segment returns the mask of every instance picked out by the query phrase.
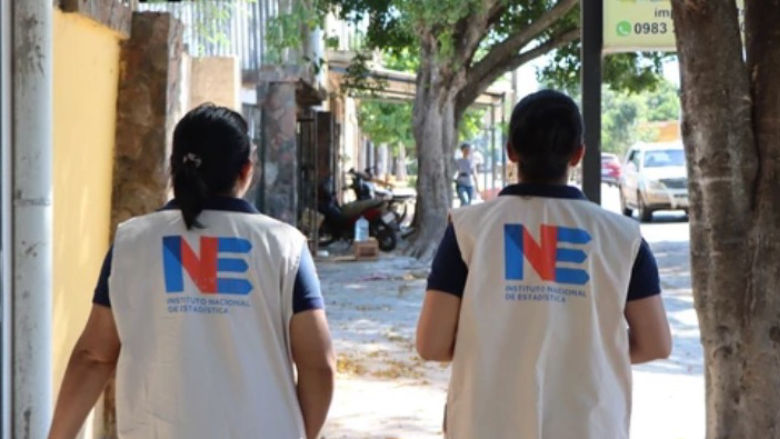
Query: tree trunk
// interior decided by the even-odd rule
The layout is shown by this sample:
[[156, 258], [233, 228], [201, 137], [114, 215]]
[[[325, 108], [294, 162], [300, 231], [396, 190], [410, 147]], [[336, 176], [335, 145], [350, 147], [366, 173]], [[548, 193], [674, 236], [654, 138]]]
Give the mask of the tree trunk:
[[415, 234], [408, 252], [413, 256], [424, 260], [431, 258], [447, 224], [448, 213], [452, 203], [452, 156], [457, 140], [455, 112], [458, 83], [442, 72], [443, 68], [436, 65], [435, 43], [423, 44], [421, 55], [421, 65], [417, 79], [417, 92], [415, 97], [413, 115], [413, 132], [416, 144], [418, 161], [417, 200], [415, 219]]
[[693, 290], [705, 356], [707, 401], [707, 439], [780, 438], [780, 300], [780, 194], [777, 184], [780, 167], [780, 30], [780, 0], [747, 2], [748, 63], [744, 62], [735, 2], [731, 0], [672, 0], [682, 80], [683, 133], [688, 161], [691, 207], [690, 222]]

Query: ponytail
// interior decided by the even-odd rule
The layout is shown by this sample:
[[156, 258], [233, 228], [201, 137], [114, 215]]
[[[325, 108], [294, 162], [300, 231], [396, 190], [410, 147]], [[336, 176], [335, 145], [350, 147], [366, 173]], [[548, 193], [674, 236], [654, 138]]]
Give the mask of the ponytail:
[[198, 215], [203, 211], [205, 202], [209, 195], [208, 187], [200, 175], [198, 169], [201, 164], [200, 158], [191, 153], [183, 158], [180, 168], [173, 174], [172, 178], [173, 188], [177, 203], [182, 213], [183, 219], [188, 230], [194, 227], [200, 228], [204, 227], [197, 220]]
[[242, 167], [248, 163], [251, 146], [247, 131], [247, 124], [239, 114], [225, 107], [218, 107], [212, 104], [204, 104], [187, 113], [176, 126], [173, 138], [173, 149], [170, 160], [172, 185], [176, 203], [181, 211], [183, 220], [187, 229], [205, 227], [197, 219], [204, 209], [208, 198], [216, 196], [231, 196]]

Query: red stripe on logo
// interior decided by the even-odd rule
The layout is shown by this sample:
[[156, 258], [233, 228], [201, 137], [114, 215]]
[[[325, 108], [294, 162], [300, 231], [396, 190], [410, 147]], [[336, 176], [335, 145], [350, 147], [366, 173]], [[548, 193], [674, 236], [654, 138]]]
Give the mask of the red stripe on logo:
[[530, 264], [543, 280], [548, 281], [555, 281], [555, 271], [557, 240], [557, 226], [541, 225], [541, 244], [536, 242], [525, 227], [523, 229], [523, 251], [526, 258]]
[[182, 245], [181, 252], [181, 262], [182, 266], [187, 272], [200, 291], [207, 294], [217, 294], [217, 264], [218, 242], [218, 238], [201, 237], [200, 244], [200, 256], [199, 258], [184, 239], [181, 240]]

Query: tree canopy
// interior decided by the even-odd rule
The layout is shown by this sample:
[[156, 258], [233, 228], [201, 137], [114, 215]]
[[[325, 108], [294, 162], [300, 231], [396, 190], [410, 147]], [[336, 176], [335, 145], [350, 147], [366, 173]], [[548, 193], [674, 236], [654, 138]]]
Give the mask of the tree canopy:
[[622, 154], [633, 144], [639, 141], [653, 142], [658, 140], [658, 132], [652, 128], [652, 122], [677, 121], [680, 116], [680, 105], [676, 86], [667, 81], [661, 81], [654, 92], [632, 93], [605, 88], [602, 93], [602, 133], [601, 138], [603, 151]]
[[371, 99], [362, 101], [358, 111], [358, 121], [361, 129], [371, 141], [377, 144], [386, 143], [390, 145], [396, 155], [396, 148], [402, 147], [409, 150], [414, 148], [414, 139], [412, 133], [412, 110], [410, 102], [389, 102]]
[[[340, 18], [355, 22], [367, 23], [364, 49], [369, 50], [381, 50], [394, 56], [384, 57], [385, 67], [402, 70], [418, 69], [420, 57], [420, 33], [422, 29], [430, 29], [439, 44], [438, 61], [450, 65], [453, 69], [464, 68], [470, 71], [466, 90], [459, 101], [466, 106], [503, 74], [551, 51], [539, 73], [539, 81], [552, 87], [572, 91], [578, 88], [580, 75], [579, 8], [577, 0], [453, 0], [431, 1], [395, 0], [320, 0], [320, 7], [335, 8]], [[615, 90], [635, 92], [654, 89], [660, 84], [663, 59], [670, 56], [657, 53], [626, 53], [606, 56], [603, 73], [605, 83]], [[463, 37], [471, 37], [468, 23], [487, 12], [487, 30], [476, 43], [467, 44]], [[369, 57], [357, 57], [356, 63], [365, 62]]]

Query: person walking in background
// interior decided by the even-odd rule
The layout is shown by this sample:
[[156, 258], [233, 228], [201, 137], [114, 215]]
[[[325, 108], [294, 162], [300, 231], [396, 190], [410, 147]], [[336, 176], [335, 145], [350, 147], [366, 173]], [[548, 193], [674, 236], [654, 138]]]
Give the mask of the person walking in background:
[[460, 201], [460, 206], [465, 206], [470, 205], [475, 198], [475, 194], [479, 191], [478, 187], [477, 168], [472, 156], [471, 155], [471, 146], [467, 143], [463, 143], [460, 148], [461, 150], [461, 157], [456, 162], [457, 175], [456, 178], [456, 191]]
[[417, 350], [425, 360], [453, 362], [445, 416], [445, 435], [451, 439], [489, 438], [494, 439], [628, 439], [631, 402], [631, 365], [668, 357], [671, 349], [670, 331], [660, 294], [661, 290], [656, 262], [635, 221], [607, 211], [587, 200], [577, 188], [567, 186], [569, 168], [578, 164], [584, 155], [582, 118], [576, 105], [569, 97], [555, 91], [541, 91], [519, 101], [511, 116], [508, 155], [517, 164], [521, 183], [504, 188], [499, 197], [483, 204], [454, 210], [434, 260], [417, 329]]
[[90, 317], [70, 359], [60, 392], [50, 433], [50, 439], [74, 438], [116, 368], [117, 435], [127, 439], [176, 438], [316, 438], [325, 420], [332, 397], [335, 362], [318, 279], [305, 237], [292, 227], [262, 215], [241, 198], [252, 179], [251, 144], [244, 119], [231, 109], [205, 104], [189, 112], [175, 127], [170, 165], [174, 199], [157, 212], [132, 219], [120, 225], [101, 272]]

